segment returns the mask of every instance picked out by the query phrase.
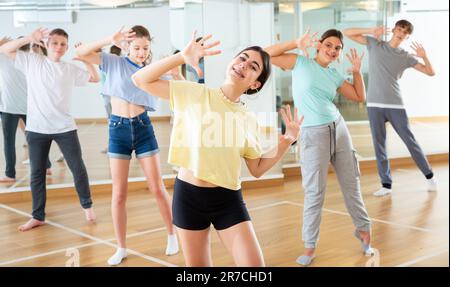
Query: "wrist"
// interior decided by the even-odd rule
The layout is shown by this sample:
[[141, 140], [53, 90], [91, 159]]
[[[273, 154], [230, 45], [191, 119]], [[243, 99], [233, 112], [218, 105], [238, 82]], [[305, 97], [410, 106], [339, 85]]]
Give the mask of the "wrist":
[[292, 137], [294, 136], [286, 135], [286, 134], [281, 136], [280, 143], [281, 145], [289, 147], [290, 145], [296, 141], [296, 138]]
[[108, 45], [110, 45], [115, 44], [114, 37], [115, 36], [111, 36], [109, 37], [105, 39], [104, 39], [103, 43], [104, 41], [105, 46]]
[[28, 36], [23, 38], [24, 42], [26, 43], [30, 43], [34, 42], [34, 39], [32, 35], [28, 35]]
[[185, 55], [185, 51], [181, 51], [181, 52], [174, 55], [171, 57], [174, 57], [179, 65], [186, 64], [185, 58], [188, 56]]

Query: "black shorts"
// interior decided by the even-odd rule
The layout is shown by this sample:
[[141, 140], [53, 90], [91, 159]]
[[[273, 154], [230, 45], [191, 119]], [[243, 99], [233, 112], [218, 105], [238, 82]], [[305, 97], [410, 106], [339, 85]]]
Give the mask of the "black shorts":
[[203, 230], [208, 228], [212, 222], [216, 230], [223, 230], [242, 222], [251, 220], [242, 196], [241, 190], [232, 190], [221, 187], [207, 188], [209, 187], [199, 187], [176, 178], [174, 186], [173, 202], [172, 206], [173, 218], [173, 224], [180, 228], [188, 230]]

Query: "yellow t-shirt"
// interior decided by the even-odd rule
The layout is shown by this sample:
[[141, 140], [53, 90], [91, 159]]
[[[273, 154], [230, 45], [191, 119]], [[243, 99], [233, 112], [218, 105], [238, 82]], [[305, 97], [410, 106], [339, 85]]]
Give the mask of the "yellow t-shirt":
[[174, 113], [174, 118], [169, 151], [168, 163], [191, 170], [197, 178], [219, 186], [233, 190], [237, 190], [241, 188], [240, 178], [242, 158], [256, 159], [262, 157], [262, 151], [260, 143], [259, 126], [256, 117], [241, 103], [233, 103], [225, 97], [220, 89], [212, 89], [202, 84], [185, 81], [170, 81], [170, 106]]

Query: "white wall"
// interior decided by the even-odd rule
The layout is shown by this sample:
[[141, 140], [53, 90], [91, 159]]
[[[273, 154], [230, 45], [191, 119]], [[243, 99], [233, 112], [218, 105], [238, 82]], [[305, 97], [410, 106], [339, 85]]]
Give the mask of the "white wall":
[[[50, 28], [60, 27], [66, 30], [69, 34], [71, 46], [79, 41], [84, 42], [91, 42], [108, 36], [123, 26], [128, 27], [135, 25], [142, 25], [148, 28], [155, 40], [152, 46], [154, 58], [158, 59], [160, 55], [173, 53], [170, 38], [169, 11], [169, 7], [159, 7], [157, 8], [119, 9], [91, 10], [84, 10], [77, 12], [76, 23], [72, 23], [52, 24], [47, 26], [44, 22], [42, 25], [33, 24], [18, 28], [14, 27], [12, 11], [0, 11], [0, 38], [4, 35], [15, 37], [28, 34], [38, 27], [43, 26]], [[90, 84], [89, 86], [75, 89], [72, 99], [72, 115], [76, 118], [105, 118], [105, 112], [102, 98], [100, 95], [100, 84]], [[167, 101], [160, 100], [158, 109], [152, 115], [168, 115], [170, 110]], [[74, 55], [74, 49], [71, 48], [64, 59], [69, 62]]]
[[[273, 3], [248, 3], [238, 0], [208, 0], [203, 2], [203, 12], [200, 4], [186, 8], [182, 17], [170, 13], [168, 7], [128, 9], [84, 10], [77, 13], [77, 22], [73, 24], [51, 25], [49, 29], [58, 26], [68, 30], [73, 45], [77, 41], [89, 42], [109, 35], [124, 24], [127, 28], [138, 23], [148, 27], [155, 38], [152, 48], [156, 60], [163, 54], [171, 54], [174, 47], [182, 48], [189, 38], [191, 28], [199, 27], [199, 34], [213, 33], [214, 38], [221, 40], [222, 55], [205, 59], [206, 81], [210, 86], [219, 86], [224, 80], [226, 65], [239, 50], [249, 45], [258, 45], [265, 46], [272, 43], [274, 18]], [[423, 43], [435, 68], [437, 75], [431, 78], [411, 69], [406, 72], [401, 81], [404, 100], [410, 116], [436, 116], [449, 114], [449, 106], [448, 31], [449, 19], [447, 0], [404, 0], [401, 14], [387, 20], [389, 25], [401, 18], [409, 19], [416, 27], [411, 39]], [[99, 85], [91, 85], [87, 87], [76, 89], [72, 101], [72, 113], [75, 118], [104, 118], [105, 114]], [[259, 95], [244, 99], [253, 111], [275, 111], [275, 92], [272, 78]], [[0, 36], [7, 35], [15, 37], [29, 33], [38, 26], [32, 25], [20, 28], [14, 28], [12, 11], [0, 11]], [[160, 100], [159, 109], [153, 114], [160, 116], [169, 115], [168, 102]], [[66, 57], [69, 61], [73, 55], [73, 48]], [[188, 10], [197, 17], [185, 16]], [[303, 19], [299, 24], [308, 23], [308, 19]], [[308, 14], [312, 17], [316, 20], [319, 15]], [[411, 51], [407, 42], [405, 49]], [[273, 121], [265, 124], [274, 125]]]
[[402, 10], [400, 14], [388, 19], [388, 25], [393, 26], [397, 20], [406, 19], [413, 23], [414, 27], [414, 31], [410, 38], [402, 47], [413, 54], [413, 50], [409, 47], [412, 41], [416, 41], [422, 43], [433, 66], [436, 72], [436, 76], [429, 77], [413, 69], [408, 69], [404, 74], [400, 82], [405, 106], [410, 117], [437, 116], [449, 116], [449, 65], [449, 2], [441, 0], [424, 1], [412, 0], [403, 1]]

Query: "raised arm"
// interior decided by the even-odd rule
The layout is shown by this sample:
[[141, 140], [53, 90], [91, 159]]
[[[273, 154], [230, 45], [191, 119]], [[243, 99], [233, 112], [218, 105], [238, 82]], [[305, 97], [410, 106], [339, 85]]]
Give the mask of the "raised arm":
[[101, 56], [98, 51], [104, 47], [112, 44], [121, 48], [121, 49], [125, 49], [124, 44], [129, 41], [132, 41], [135, 37], [135, 33], [130, 30], [126, 31], [123, 31], [123, 27], [111, 36], [98, 41], [82, 45], [76, 48], [77, 59], [78, 58], [88, 63], [100, 65], [101, 63]]
[[7, 42], [4, 44], [0, 46], [0, 53], [2, 53], [14, 60], [15, 60], [16, 54], [19, 48], [27, 44], [34, 43], [40, 45], [42, 45], [40, 41], [45, 39], [48, 37], [49, 33], [48, 29], [43, 28], [39, 28], [29, 35], [25, 37]]
[[318, 41], [315, 37], [317, 34], [317, 32], [311, 34], [309, 27], [307, 31], [301, 38], [267, 47], [265, 50], [271, 57], [271, 61], [274, 65], [286, 70], [291, 70], [294, 68], [298, 55], [294, 53], [286, 53], [289, 51], [296, 49], [302, 50], [304, 55], [307, 57], [309, 57], [308, 48], [317, 46]]
[[[298, 116], [297, 108], [294, 109], [294, 119], [292, 119], [291, 111], [289, 105], [286, 106], [286, 111], [283, 109], [280, 110], [283, 120], [286, 126], [286, 131], [284, 135], [280, 136], [280, 138], [277, 146], [267, 153], [260, 158], [256, 159], [245, 159], [246, 164], [250, 172], [254, 177], [258, 178], [260, 177], [271, 168], [280, 160], [281, 160], [291, 145], [291, 144], [295, 142], [299, 136], [300, 126], [303, 120], [303, 118], [299, 121]], [[275, 156], [271, 156], [274, 154], [275, 152]]]
[[149, 65], [135, 73], [132, 77], [132, 81], [136, 86], [152, 95], [167, 99], [169, 98], [169, 82], [166, 80], [161, 80], [160, 77], [177, 67], [183, 64], [189, 64], [194, 68], [199, 76], [202, 76], [202, 72], [198, 64], [200, 59], [205, 56], [219, 55], [220, 51], [210, 51], [211, 48], [216, 46], [221, 42], [217, 41], [209, 44], [204, 43], [213, 36], [209, 35], [202, 38], [200, 41], [196, 42], [196, 32], [194, 32], [190, 43], [185, 47], [183, 51], [174, 55], [164, 58]]
[[[101, 81], [100, 76], [97, 70], [94, 65], [78, 57], [73, 58], [74, 61], [79, 61], [83, 63], [86, 67], [88, 72], [89, 72], [90, 76], [89, 82], [93, 83], [97, 83]], [[81, 46], [82, 45], [81, 43], [77, 43], [76, 45], [75, 43], [75, 48], [77, 48]]]
[[179, 65], [178, 67], [175, 68], [171, 70], [169, 74], [171, 75], [174, 80], [179, 80], [184, 81], [185, 79], [185, 77], [181, 74]]
[[350, 71], [353, 75], [353, 84], [351, 84], [347, 81], [345, 81], [338, 90], [338, 93], [342, 95], [348, 99], [357, 102], [364, 102], [366, 98], [365, 88], [363, 78], [361, 72], [361, 66], [362, 60], [364, 56], [364, 51], [361, 56], [358, 55], [356, 49], [351, 49], [351, 55], [347, 54], [346, 55], [352, 65]]
[[389, 29], [383, 26], [377, 26], [379, 27], [367, 28], [349, 28], [344, 30], [343, 32], [345, 36], [354, 41], [358, 43], [363, 45], [367, 45], [368, 44], [365, 35], [371, 35], [378, 40], [384, 35], [388, 33], [389, 33]]
[[415, 53], [414, 56], [421, 58], [424, 62], [424, 64], [421, 63], [417, 63], [413, 68], [429, 76], [434, 76], [435, 72], [430, 61], [427, 56], [426, 52], [423, 46], [417, 42], [413, 42], [411, 46]]
[[10, 37], [4, 37], [0, 39], [0, 46], [1, 46], [8, 42], [12, 40]]

